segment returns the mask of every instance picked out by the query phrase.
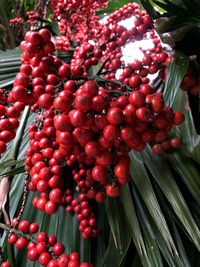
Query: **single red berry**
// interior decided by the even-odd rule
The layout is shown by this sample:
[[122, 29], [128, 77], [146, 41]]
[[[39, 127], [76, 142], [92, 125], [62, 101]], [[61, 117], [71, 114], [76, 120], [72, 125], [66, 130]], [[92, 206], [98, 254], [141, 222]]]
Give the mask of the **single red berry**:
[[28, 259], [31, 261], [36, 261], [39, 257], [39, 256], [35, 248], [31, 248], [33, 249], [29, 249], [27, 255]]
[[10, 235], [8, 239], [8, 242], [13, 245], [14, 244], [15, 244], [18, 239], [18, 238], [17, 234], [14, 233], [10, 234]]
[[47, 266], [47, 265], [52, 258], [50, 254], [47, 252], [45, 252], [41, 254], [39, 258], [39, 263], [43, 266]]
[[64, 250], [65, 249], [63, 244], [61, 243], [56, 243], [53, 247], [53, 253], [57, 256], [61, 256], [59, 255], [63, 254]]
[[114, 197], [118, 197], [120, 195], [121, 189], [119, 185], [114, 185], [109, 183], [109, 184], [106, 185], [106, 193], [108, 196], [113, 198]]
[[24, 237], [19, 238], [16, 242], [15, 245], [18, 249], [22, 249], [26, 247], [28, 243], [28, 240]]
[[18, 229], [23, 232], [25, 232], [29, 230], [30, 223], [26, 220], [24, 220], [20, 222], [18, 226]]
[[121, 109], [117, 107], [113, 108], [111, 108], [108, 110], [107, 117], [108, 122], [113, 125], [117, 125], [121, 123], [122, 123], [123, 119], [123, 114]]

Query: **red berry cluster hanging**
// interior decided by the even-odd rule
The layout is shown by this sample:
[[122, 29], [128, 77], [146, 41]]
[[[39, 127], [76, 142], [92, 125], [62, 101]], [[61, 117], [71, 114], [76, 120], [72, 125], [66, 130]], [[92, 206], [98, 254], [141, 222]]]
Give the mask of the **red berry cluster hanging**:
[[[9, 101], [18, 101], [26, 105], [31, 105], [33, 111], [41, 113], [34, 124], [29, 127], [30, 146], [27, 150], [26, 155], [25, 166], [31, 177], [29, 185], [30, 190], [41, 193], [33, 199], [33, 206], [50, 214], [56, 213], [60, 205], [66, 205], [66, 211], [76, 213], [79, 224], [79, 229], [85, 238], [96, 236], [96, 222], [92, 208], [92, 199], [101, 204], [107, 196], [116, 197], [120, 195], [121, 187], [130, 181], [129, 167], [130, 163], [129, 153], [132, 149], [138, 152], [144, 150], [147, 144], [152, 145], [153, 152], [157, 154], [172, 147], [178, 147], [181, 141], [176, 138], [169, 140], [168, 134], [174, 126], [182, 123], [184, 119], [182, 113], [173, 111], [170, 107], [165, 106], [162, 94], [150, 85], [148, 75], [163, 71], [168, 57], [166, 53], [162, 48], [158, 38], [152, 29], [153, 23], [145, 11], [140, 11], [138, 5], [131, 3], [111, 15], [103, 27], [103, 34], [98, 42], [93, 45], [88, 42], [84, 42], [76, 50], [69, 65], [51, 54], [56, 50], [51, 40], [51, 35], [48, 30], [42, 29], [37, 32], [27, 32], [21, 45], [23, 52], [21, 59], [22, 63], [20, 70], [15, 79], [13, 88], [9, 95]], [[143, 39], [148, 37], [152, 38], [154, 45], [152, 49], [143, 50], [143, 58], [127, 63], [123, 58], [123, 47], [129, 43]], [[120, 21], [134, 14], [134, 25], [130, 30], [119, 24]], [[99, 71], [93, 76], [89, 75], [90, 67], [99, 63], [103, 61]], [[79, 192], [79, 196], [74, 196], [74, 191]], [[117, 73], [120, 68], [121, 74]]]
[[62, 51], [66, 51], [67, 49], [65, 42], [66, 37], [70, 41], [74, 40], [78, 43], [90, 39], [98, 38], [101, 33], [102, 27], [99, 21], [99, 17], [95, 15], [95, 11], [106, 7], [109, 1], [105, 0], [100, 0], [96, 1], [92, 0], [87, 1], [83, 0], [75, 1], [64, 1], [62, 0], [56, 1], [52, 0], [54, 1], [50, 1], [49, 6], [53, 11], [52, 16], [54, 20], [58, 21], [59, 30], [62, 36], [59, 39], [59, 47], [56, 40], [56, 46]]
[[83, 193], [80, 194], [78, 199], [73, 197], [73, 191], [67, 188], [66, 192], [66, 196], [65, 200], [68, 205], [67, 204], [66, 211], [67, 213], [75, 212], [77, 216], [77, 220], [79, 221], [79, 230], [82, 234], [84, 239], [87, 239], [91, 237], [96, 237], [97, 233], [96, 226], [96, 220], [93, 212], [92, 211], [93, 208], [89, 201], [88, 197]]
[[[41, 232], [37, 233], [39, 227], [37, 223], [30, 223], [26, 220], [22, 220], [18, 225], [16, 229], [15, 225], [15, 221], [14, 219], [10, 228], [10, 232], [8, 242], [13, 245], [17, 248], [21, 250], [27, 248], [27, 256], [30, 261], [38, 261], [41, 266], [52, 267], [94, 267], [90, 264], [85, 262], [80, 264], [79, 253], [73, 252], [69, 255], [65, 253], [65, 246], [61, 242], [57, 242], [57, 238], [53, 235], [49, 235], [45, 232]], [[8, 267], [10, 266], [8, 262], [1, 263], [1, 267]], [[36, 235], [34, 238], [34, 233]]]
[[[34, 178], [35, 185], [32, 178], [32, 187], [43, 193], [48, 193], [50, 189], [49, 182], [54, 175], [60, 174], [61, 162], [65, 161], [66, 165], [74, 168], [72, 175], [80, 191], [86, 193], [93, 187], [96, 193], [105, 193], [112, 198], [119, 195], [121, 186], [130, 180], [128, 153], [131, 149], [142, 151], [149, 142], [164, 142], [173, 125], [180, 124], [182, 120], [178, 123], [174, 121], [175, 113], [169, 108], [165, 106], [161, 93], [155, 93], [155, 89], [147, 83], [142, 84], [142, 78], [137, 72], [132, 70], [132, 75], [128, 80], [128, 84], [108, 81], [97, 76], [88, 77], [85, 66], [75, 64], [73, 60], [71, 66], [50, 55], [54, 51], [54, 47], [50, 40], [50, 34], [46, 29], [38, 32], [30, 32], [26, 34], [25, 41], [22, 45], [24, 52], [22, 56], [23, 64], [15, 80], [13, 89], [10, 94], [10, 98], [28, 104], [32, 104], [34, 109], [40, 108], [50, 110], [47, 114], [51, 117], [44, 120], [44, 130], [40, 130], [30, 134], [32, 138], [30, 151], [26, 163], [31, 174]], [[44, 157], [48, 163], [42, 161], [42, 170], [45, 174], [40, 174], [40, 168], [35, 171], [35, 165], [38, 160], [31, 159], [36, 151], [40, 158]], [[85, 52], [94, 55], [94, 46], [88, 44]], [[121, 96], [113, 96], [114, 91], [111, 84], [121, 92]], [[57, 209], [58, 205], [51, 206], [53, 214]], [[44, 204], [46, 211], [51, 200]], [[79, 50], [79, 56], [85, 54], [84, 48], [81, 55]], [[81, 81], [79, 86], [74, 80]], [[57, 167], [52, 166], [54, 160]]]
[[[14, 82], [13, 87], [6, 100], [4, 94], [0, 90], [0, 99], [1, 103], [7, 102], [6, 106], [0, 104], [0, 154], [5, 151], [7, 142], [14, 138], [19, 116], [25, 105], [31, 106], [31, 110], [39, 114], [33, 124], [29, 126], [29, 146], [26, 152], [25, 169], [30, 174], [29, 190], [39, 193], [32, 201], [34, 207], [48, 214], [56, 213], [61, 205], [65, 206], [66, 212], [74, 212], [79, 222], [79, 229], [84, 239], [97, 236], [97, 225], [92, 202], [102, 203], [108, 197], [118, 197], [121, 191], [121, 187], [130, 181], [130, 165], [129, 152], [132, 150], [140, 152], [148, 145], [152, 146], [152, 150], [155, 154], [159, 154], [171, 148], [178, 148], [182, 141], [178, 138], [169, 138], [168, 134], [174, 126], [179, 125], [185, 120], [182, 113], [173, 111], [170, 107], [166, 106], [161, 92], [157, 92], [151, 84], [151, 74], [162, 75], [165, 71], [169, 58], [153, 28], [153, 22], [146, 12], [139, 9], [139, 4], [131, 3], [116, 11], [103, 24], [95, 14], [95, 10], [107, 6], [108, 1], [102, 0], [96, 1], [92, 0], [66, 1], [58, 1], [50, 1], [49, 5], [53, 11], [53, 16], [58, 22], [62, 36], [53, 39], [47, 29], [27, 32], [21, 46], [23, 53], [21, 57], [22, 64]], [[29, 260], [34, 261], [38, 260], [40, 265], [50, 267], [93, 267], [87, 263], [80, 263], [79, 254], [75, 252], [70, 255], [64, 253], [64, 245], [56, 240], [56, 236], [49, 236], [44, 232], [38, 233], [35, 239], [32, 235], [39, 231], [36, 223], [31, 224], [26, 220], [14, 223], [8, 241], [19, 249], [27, 247]], [[150, 38], [153, 45], [147, 49], [139, 47], [144, 56], [140, 59], [125, 61], [124, 50], [127, 45]], [[69, 64], [65, 63], [52, 53], [56, 50], [68, 51], [69, 45], [75, 40], [78, 45]], [[133, 19], [133, 27], [126, 27], [123, 22], [128, 18]], [[90, 74], [91, 67], [100, 64], [99, 69], [95, 75]], [[4, 262], [0, 267], [9, 267], [9, 262]], [[29, 17], [34, 20], [35, 12], [30, 12]], [[185, 76], [183, 84], [188, 81]], [[190, 87], [196, 86], [196, 81]]]
[[18, 128], [19, 124], [18, 118], [19, 118], [24, 108], [24, 104], [20, 102], [15, 102], [14, 104], [10, 104], [9, 102], [9, 98], [7, 98], [7, 94], [5, 90], [0, 89], [0, 139], [0, 155], [2, 155], [6, 150], [7, 144], [14, 139], [16, 134], [15, 131]]
[[199, 95], [200, 93], [200, 85], [199, 76], [197, 72], [196, 70], [195, 72], [194, 66], [193, 68], [191, 64], [188, 68], [187, 72], [183, 79], [181, 84], [181, 88], [183, 91], [187, 91], [191, 93], [193, 95]]

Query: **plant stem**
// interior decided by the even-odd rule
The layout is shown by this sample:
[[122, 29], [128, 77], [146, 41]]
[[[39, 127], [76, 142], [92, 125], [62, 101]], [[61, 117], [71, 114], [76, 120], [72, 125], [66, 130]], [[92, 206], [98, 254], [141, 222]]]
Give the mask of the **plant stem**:
[[96, 75], [100, 75], [101, 74], [104, 67], [109, 60], [110, 62], [110, 57], [107, 57], [103, 63], [102, 64], [100, 68], [96, 74]]

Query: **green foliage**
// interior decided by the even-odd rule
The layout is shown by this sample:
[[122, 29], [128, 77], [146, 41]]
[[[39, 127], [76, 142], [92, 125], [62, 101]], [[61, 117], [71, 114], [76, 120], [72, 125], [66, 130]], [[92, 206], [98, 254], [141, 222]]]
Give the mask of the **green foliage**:
[[[173, 61], [169, 63], [166, 81], [164, 89], [164, 99], [166, 104], [171, 105], [174, 101], [177, 93], [180, 89], [180, 85], [183, 78], [187, 70], [189, 62], [189, 59], [185, 55], [180, 52], [176, 51], [176, 52], [173, 56]], [[172, 89], [173, 87], [173, 91]]]

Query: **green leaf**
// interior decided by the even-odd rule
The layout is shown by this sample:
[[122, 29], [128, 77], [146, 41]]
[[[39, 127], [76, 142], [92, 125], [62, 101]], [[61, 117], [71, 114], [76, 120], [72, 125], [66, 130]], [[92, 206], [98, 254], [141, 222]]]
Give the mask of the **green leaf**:
[[178, 255], [178, 253], [173, 254], [170, 252], [168, 247], [166, 243], [155, 224], [152, 220], [147, 213], [146, 209], [143, 204], [140, 200], [136, 189], [134, 183], [132, 183], [132, 188], [134, 197], [138, 211], [138, 218], [142, 227], [142, 229], [144, 233], [144, 238], [147, 249], [148, 256], [151, 260], [151, 265], [149, 266], [159, 266], [157, 267], [163, 266], [162, 260], [158, 248], [159, 246], [159, 248], [163, 254], [163, 255], [170, 267], [187, 267], [183, 265], [182, 265]]
[[[130, 2], [129, 0], [112, 0], [110, 1], [109, 2], [108, 7], [104, 9], [100, 10], [96, 12], [98, 14], [96, 15], [109, 14], [122, 7]], [[140, 4], [140, 1], [138, 0], [133, 1]]]
[[195, 1], [195, 0], [192, 1], [188, 0], [182, 0], [183, 3], [189, 12], [190, 11], [193, 15], [197, 14], [195, 15], [200, 15], [200, 3]]
[[141, 3], [144, 8], [153, 19], [157, 19], [159, 18], [159, 14], [154, 8], [154, 7], [150, 1], [146, 0], [141, 0]]
[[180, 52], [176, 51], [175, 55], [174, 56], [173, 55], [174, 59], [173, 61], [169, 63], [168, 68], [167, 76], [164, 91], [163, 95], [166, 103], [167, 104], [171, 106], [173, 105], [175, 98], [180, 86], [182, 80], [187, 70], [189, 62], [189, 59], [185, 55]]
[[16, 167], [16, 168], [9, 171], [4, 172], [0, 174], [2, 176], [12, 176], [17, 174], [24, 173], [24, 166], [19, 166], [21, 167]]
[[192, 115], [190, 110], [188, 107], [188, 98], [186, 93], [179, 89], [174, 102], [173, 107], [174, 110], [182, 111], [185, 116], [185, 120], [184, 123], [175, 129], [174, 133], [179, 136], [182, 140], [185, 148], [186, 150], [186, 154], [191, 156], [196, 162], [200, 163], [200, 137], [197, 133], [194, 125]]
[[133, 241], [140, 256], [142, 263], [144, 266], [148, 266], [149, 262], [149, 260], [147, 256], [147, 253], [143, 238], [141, 231], [140, 226], [135, 210], [130, 192], [130, 191], [127, 185], [124, 185], [121, 192], [120, 199], [124, 207], [124, 209], [126, 217], [127, 225], [126, 227], [129, 227]]
[[124, 227], [124, 221], [122, 224], [121, 217], [122, 219], [125, 215], [123, 209], [123, 207], [119, 200], [120, 199], [107, 199], [106, 202], [106, 211], [108, 218], [109, 223], [111, 228], [111, 230], [113, 237], [114, 242], [117, 250], [121, 253], [125, 252], [124, 251], [124, 247], [126, 250], [127, 244], [128, 243], [130, 243], [130, 237], [129, 228]]
[[200, 233], [198, 228], [183, 197], [179, 188], [167, 163], [162, 157], [154, 156], [151, 151], [147, 148], [144, 152], [141, 153], [146, 165], [166, 197], [171, 205], [176, 215], [177, 216], [192, 240], [197, 248], [200, 250]]
[[106, 251], [104, 258], [102, 262], [103, 263], [98, 266], [103, 267], [107, 267], [114, 266], [119, 267], [128, 249], [130, 243], [131, 242], [127, 243], [126, 249], [121, 254], [119, 250], [117, 250], [114, 239], [113, 240], [113, 235], [111, 235], [110, 238], [107, 250]]
[[[157, 245], [155, 241], [156, 239], [153, 232], [152, 233], [151, 227], [149, 224], [147, 217], [145, 217], [144, 213], [145, 212], [140, 209], [138, 213], [138, 219], [139, 219], [143, 234], [144, 241], [146, 246], [147, 255], [150, 263], [150, 266], [161, 267], [163, 266], [162, 258], [161, 257], [160, 252]], [[135, 197], [137, 205], [141, 205], [133, 186], [133, 193]]]
[[173, 154], [168, 154], [167, 158], [176, 172], [177, 172], [188, 188], [189, 190], [200, 205], [200, 184], [199, 173], [195, 167], [193, 163], [190, 159], [183, 155], [183, 154], [180, 150], [177, 154], [177, 152], [171, 153]]
[[169, 251], [173, 254], [173, 253], [177, 253], [177, 251], [170, 233], [165, 219], [160, 208], [158, 201], [154, 192], [149, 178], [146, 170], [139, 154], [137, 153], [132, 152], [130, 153], [131, 163], [131, 174], [132, 178], [136, 185], [145, 203], [148, 210], [165, 241], [168, 247]]
[[24, 161], [24, 159], [19, 160], [9, 159], [8, 160], [1, 162], [0, 163], [0, 169], [3, 169], [7, 167], [10, 167], [17, 164], [22, 164]]
[[176, 15], [181, 16], [185, 13], [186, 13], [186, 10], [180, 6], [175, 3], [174, 3], [170, 1], [166, 0], [162, 2], [155, 0], [151, 1], [156, 4], [158, 6], [166, 11], [165, 16], [167, 13], [168, 17], [169, 15], [171, 16], [173, 15], [178, 16]]

